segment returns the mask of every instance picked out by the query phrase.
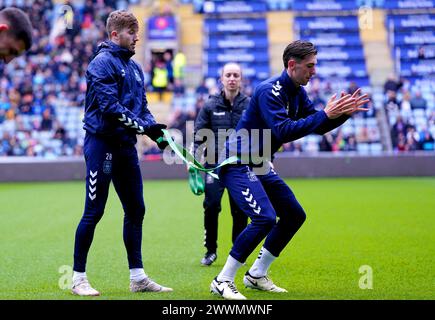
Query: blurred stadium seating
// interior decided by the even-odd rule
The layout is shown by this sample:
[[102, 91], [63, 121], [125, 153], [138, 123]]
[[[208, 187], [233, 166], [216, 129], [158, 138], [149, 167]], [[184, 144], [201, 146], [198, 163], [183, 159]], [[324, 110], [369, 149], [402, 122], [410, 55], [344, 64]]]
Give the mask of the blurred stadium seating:
[[[169, 85], [161, 101], [156, 95], [151, 84], [147, 85], [150, 109], [159, 119], [187, 134], [192, 130], [187, 120], [193, 120], [209, 94], [219, 90], [218, 76], [223, 63], [231, 61], [239, 62], [244, 70], [246, 94], [251, 94], [254, 87], [261, 81], [282, 70], [281, 52], [289, 42], [298, 38], [312, 41], [319, 48], [317, 76], [306, 88], [317, 108], [322, 109], [331, 94], [341, 91], [353, 92], [355, 86], [360, 86], [371, 96], [370, 113], [356, 115], [341, 127], [324, 136], [309, 136], [285, 145], [282, 151], [291, 153], [346, 152], [368, 155], [376, 155], [386, 152], [434, 151], [435, 121], [435, 16], [434, 1], [332, 0], [205, 1], [197, 0], [161, 1], [129, 0], [112, 1], [108, 0], [54, 1], [0, 0], [0, 8], [13, 5], [22, 8], [30, 14], [35, 27], [35, 44], [27, 55], [17, 59], [6, 67], [0, 65], [0, 156], [35, 156], [49, 158], [82, 154], [84, 132], [82, 128], [83, 102], [86, 89], [85, 70], [94, 49], [106, 37], [104, 23], [109, 12], [117, 8], [130, 8], [142, 23], [141, 35], [141, 48], [134, 57], [143, 66], [150, 83], [153, 62], [147, 44], [146, 18], [163, 13], [175, 16], [177, 23], [177, 47], [172, 53], [184, 52], [187, 59], [185, 76], [178, 82]], [[138, 145], [139, 152], [147, 159], [159, 152], [148, 139], [143, 138]], [[72, 28], [62, 28], [61, 22], [68, 18], [64, 8], [65, 4], [72, 8], [73, 20]]]

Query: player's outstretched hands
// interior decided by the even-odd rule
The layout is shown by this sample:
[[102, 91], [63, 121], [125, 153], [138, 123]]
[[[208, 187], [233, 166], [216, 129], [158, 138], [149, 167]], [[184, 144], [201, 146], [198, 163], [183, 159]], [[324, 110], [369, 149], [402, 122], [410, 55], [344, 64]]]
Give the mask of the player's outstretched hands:
[[[168, 127], [164, 124], [157, 123], [150, 126], [145, 130], [145, 134], [158, 144], [159, 149], [163, 150], [168, 146], [168, 142], [163, 138], [163, 134], [162, 129], [166, 129]], [[161, 138], [163, 139], [158, 139]]]
[[[361, 90], [359, 87], [353, 94], [351, 97], [355, 99], [355, 103], [352, 109], [347, 112], [345, 112], [345, 114], [350, 116], [354, 113], [360, 111], [366, 111], [370, 110], [367, 108], [363, 108], [362, 106], [369, 102], [368, 95], [366, 94], [360, 95]], [[344, 93], [341, 94], [344, 95]]]
[[341, 96], [340, 98], [336, 100], [337, 94], [334, 94], [329, 100], [324, 110], [329, 119], [335, 119], [344, 114], [344, 113], [349, 111], [355, 103], [355, 98], [352, 98], [350, 94], [346, 94]]
[[336, 100], [337, 94], [333, 95], [328, 102], [324, 110], [327, 115], [329, 119], [334, 119], [344, 114], [349, 116], [356, 112], [361, 111], [366, 111], [369, 109], [361, 107], [365, 104], [369, 102], [368, 95], [366, 94], [360, 95], [361, 90], [359, 87], [352, 95], [342, 92], [340, 98]]

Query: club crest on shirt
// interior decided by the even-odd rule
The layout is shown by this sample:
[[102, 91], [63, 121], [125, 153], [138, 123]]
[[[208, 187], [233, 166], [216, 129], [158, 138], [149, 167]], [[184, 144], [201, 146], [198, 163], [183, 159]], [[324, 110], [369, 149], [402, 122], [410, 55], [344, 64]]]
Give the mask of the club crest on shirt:
[[206, 182], [207, 184], [211, 184], [214, 183], [214, 178], [210, 175], [207, 174], [206, 177]]
[[112, 169], [112, 161], [107, 160], [103, 162], [103, 172], [106, 174], [110, 174]]
[[121, 77], [123, 77], [124, 78], [126, 74], [125, 70], [123, 69], [121, 69]]
[[251, 171], [248, 171], [247, 173], [248, 179], [252, 182], [258, 181], [258, 179], [255, 173]]

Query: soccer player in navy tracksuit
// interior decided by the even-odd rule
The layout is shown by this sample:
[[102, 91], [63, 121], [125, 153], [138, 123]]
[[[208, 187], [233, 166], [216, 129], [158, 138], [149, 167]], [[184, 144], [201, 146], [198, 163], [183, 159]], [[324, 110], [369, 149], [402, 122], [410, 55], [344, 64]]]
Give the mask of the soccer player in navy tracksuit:
[[255, 90], [249, 106], [236, 127], [237, 133], [229, 137], [224, 152], [221, 152], [221, 159], [237, 154], [239, 158], [238, 163], [222, 167], [219, 171], [219, 177], [239, 207], [251, 218], [251, 222], [235, 241], [223, 269], [214, 279], [210, 286], [210, 291], [227, 299], [246, 299], [237, 289], [234, 283], [236, 272], [261, 241], [265, 239], [257, 259], [245, 275], [243, 281], [246, 287], [270, 292], [287, 292], [287, 290], [276, 286], [267, 275], [271, 263], [276, 259], [304, 222], [306, 217], [305, 213], [292, 191], [272, 168], [268, 164], [273, 155], [284, 143], [296, 140], [312, 133], [323, 134], [341, 125], [355, 112], [368, 110], [363, 105], [368, 102], [367, 95], [360, 95], [360, 88], [352, 95], [342, 93], [338, 100], [334, 94], [329, 100], [324, 110], [316, 111], [303, 88], [315, 73], [317, 51], [312, 43], [298, 40], [289, 44], [284, 51], [283, 60], [285, 69], [280, 76], [273, 77], [261, 83]]
[[[145, 212], [142, 179], [136, 147], [136, 134], [145, 134], [155, 141], [162, 135], [161, 129], [167, 127], [163, 124], [157, 124], [147, 107], [143, 73], [139, 65], [130, 58], [134, 55], [138, 29], [138, 21], [132, 14], [125, 11], [114, 11], [108, 16], [106, 28], [109, 36], [109, 41], [103, 42], [98, 48], [86, 71], [87, 87], [85, 106], [84, 128], [86, 132], [84, 147], [87, 174], [86, 179], [86, 196], [84, 212], [75, 235], [73, 278], [72, 293], [85, 296], [100, 294], [90, 286], [85, 272], [87, 257], [93, 238], [96, 225], [103, 215], [111, 180], [122, 204], [124, 212], [123, 240], [126, 248], [130, 275], [130, 290], [134, 292], [153, 291], [151, 292], [172, 291], [172, 289], [161, 286], [148, 278], [143, 269], [141, 249], [142, 235], [142, 224]], [[163, 141], [157, 144], [161, 149], [167, 146], [167, 142]]]

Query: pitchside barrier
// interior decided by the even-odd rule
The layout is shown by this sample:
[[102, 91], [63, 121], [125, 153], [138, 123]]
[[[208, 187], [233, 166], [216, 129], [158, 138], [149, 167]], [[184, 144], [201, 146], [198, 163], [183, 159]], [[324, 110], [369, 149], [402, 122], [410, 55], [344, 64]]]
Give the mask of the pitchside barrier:
[[[274, 161], [275, 169], [282, 177], [289, 178], [342, 177], [371, 177], [394, 176], [435, 176], [435, 152], [416, 152], [414, 153], [373, 155], [322, 153], [311, 156], [307, 155], [292, 155], [283, 153], [278, 155]], [[59, 181], [84, 180], [86, 175], [85, 163], [82, 157], [61, 157], [54, 159], [48, 159], [29, 157], [0, 157], [0, 182], [49, 181]], [[141, 161], [142, 174], [144, 179], [188, 179], [188, 173], [185, 164], [167, 164], [162, 160]]]

